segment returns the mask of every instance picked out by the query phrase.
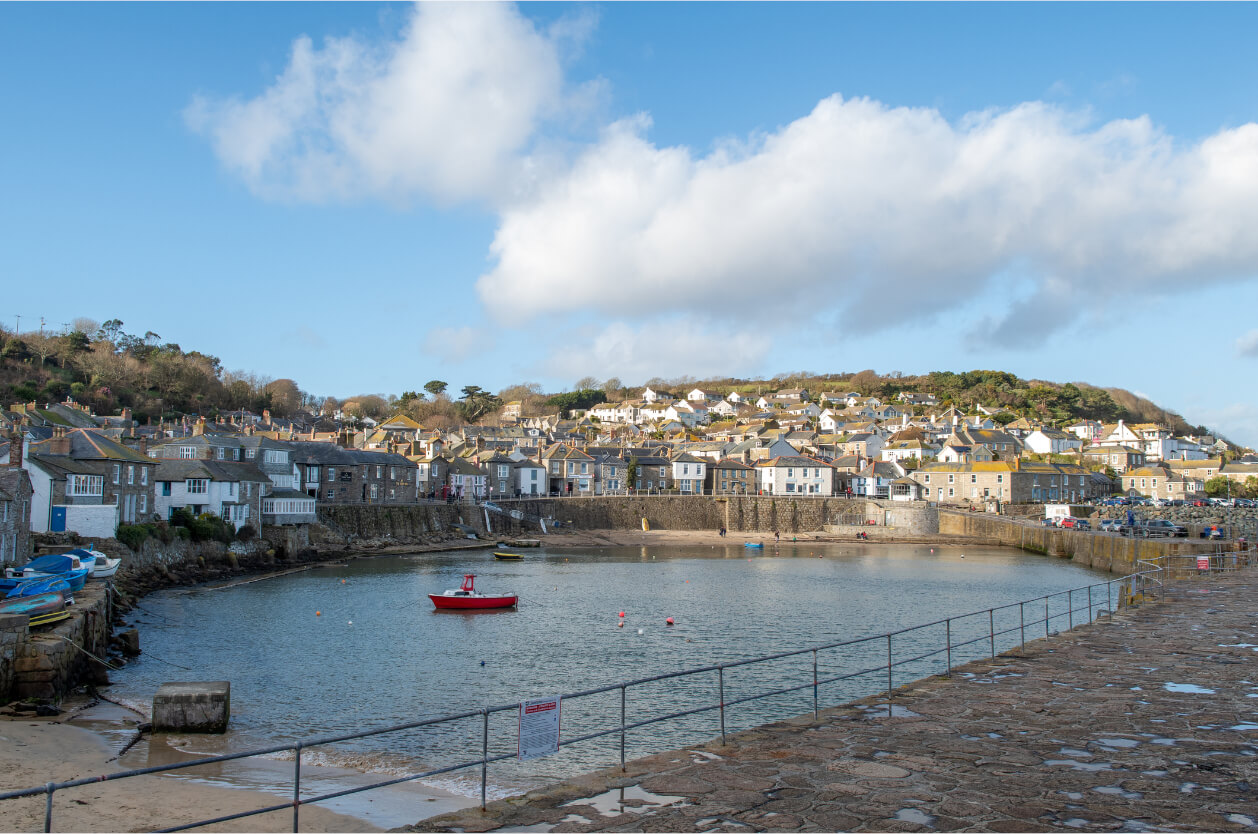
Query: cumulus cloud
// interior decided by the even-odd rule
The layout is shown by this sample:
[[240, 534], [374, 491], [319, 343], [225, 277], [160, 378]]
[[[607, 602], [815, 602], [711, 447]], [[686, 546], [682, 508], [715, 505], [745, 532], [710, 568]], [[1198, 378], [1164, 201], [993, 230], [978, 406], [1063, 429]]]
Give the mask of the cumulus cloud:
[[629, 379], [646, 379], [658, 376], [676, 376], [680, 371], [697, 377], [738, 372], [761, 364], [770, 347], [770, 339], [763, 334], [731, 329], [696, 317], [684, 316], [651, 321], [638, 326], [618, 320], [605, 326], [587, 329], [570, 337], [563, 347], [554, 349], [545, 363], [544, 371], [557, 378], [576, 378], [592, 374], [601, 378], [613, 376]]
[[486, 333], [470, 326], [433, 328], [424, 337], [423, 348], [424, 352], [445, 363], [458, 364], [469, 358], [478, 351], [489, 351], [493, 346], [493, 339]]
[[184, 112], [188, 125], [208, 138], [221, 162], [262, 196], [302, 200], [352, 199], [367, 196], [399, 201], [420, 193], [441, 202], [494, 197], [518, 177], [519, 154], [532, 138], [540, 122], [563, 106], [562, 42], [585, 35], [589, 21], [579, 17], [542, 34], [511, 5], [500, 3], [438, 3], [418, 5], [398, 41], [380, 45], [349, 38], [328, 38], [320, 48], [306, 36], [295, 40], [287, 67], [263, 93], [251, 99], [197, 96]]
[[1244, 357], [1258, 357], [1258, 329], [1250, 331], [1238, 339], [1235, 344], [1235, 348], [1238, 355]]
[[644, 115], [614, 124], [561, 175], [541, 184], [531, 198], [505, 208], [491, 249], [497, 263], [477, 282], [481, 300], [494, 315], [516, 317], [578, 310], [647, 317], [662, 307], [743, 317], [763, 315], [766, 310], [832, 305], [848, 327], [893, 324], [960, 305], [978, 294], [1004, 292], [993, 276], [1014, 272], [1031, 285], [1030, 297], [978, 329], [990, 340], [1023, 344], [1073, 318], [1070, 309], [1085, 301], [1133, 292], [1161, 293], [1258, 274], [1258, 125], [1226, 129], [1193, 145], [1179, 146], [1144, 117], [1090, 126], [1082, 116], [1044, 103], [970, 114], [952, 124], [934, 109], [897, 107], [835, 95], [821, 101], [810, 114], [771, 133], [725, 144], [703, 157], [686, 147], [658, 147], [647, 138], [650, 121]]

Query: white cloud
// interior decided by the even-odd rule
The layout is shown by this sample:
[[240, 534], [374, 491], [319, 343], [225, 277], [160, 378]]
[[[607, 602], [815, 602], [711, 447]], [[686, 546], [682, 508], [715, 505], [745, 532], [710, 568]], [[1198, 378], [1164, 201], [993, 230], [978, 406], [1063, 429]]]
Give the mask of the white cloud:
[[303, 200], [352, 199], [368, 195], [397, 201], [420, 193], [441, 201], [483, 198], [511, 190], [520, 151], [529, 143], [540, 121], [563, 106], [560, 42], [583, 35], [590, 25], [580, 19], [542, 35], [511, 5], [500, 3], [436, 3], [417, 6], [399, 41], [375, 46], [350, 38], [330, 38], [318, 49], [307, 36], [296, 39], [287, 68], [264, 93], [250, 99], [197, 97], [184, 113], [189, 126], [208, 137], [222, 163], [262, 196]]
[[546, 361], [544, 370], [553, 377], [573, 379], [588, 375], [604, 378], [614, 376], [629, 380], [642, 380], [658, 376], [673, 377], [681, 373], [698, 377], [739, 373], [761, 365], [771, 343], [766, 336], [717, 326], [693, 317], [673, 317], [636, 326], [620, 321], [587, 330], [567, 339], [564, 347], [554, 349]]
[[1258, 448], [1258, 407], [1251, 403], [1235, 403], [1221, 408], [1201, 408], [1192, 410], [1194, 423], [1206, 426], [1219, 432], [1233, 442], [1253, 448]]
[[477, 352], [489, 351], [493, 346], [493, 340], [487, 333], [470, 326], [434, 328], [426, 334], [423, 345], [424, 352], [445, 363], [456, 364], [463, 362]]
[[848, 327], [889, 325], [955, 307], [981, 293], [1003, 293], [992, 276], [1015, 272], [1032, 290], [1003, 317], [979, 323], [980, 336], [1005, 343], [1026, 343], [1071, 319], [1074, 310], [1094, 299], [1133, 293], [1159, 294], [1258, 274], [1258, 124], [1224, 130], [1192, 146], [1179, 146], [1144, 117], [1089, 126], [1082, 117], [1041, 102], [968, 115], [953, 125], [931, 108], [891, 108], [878, 102], [833, 96], [820, 102], [810, 114], [770, 134], [727, 143], [702, 158], [685, 147], [659, 147], [648, 141], [646, 116], [619, 122], [576, 158], [567, 172], [540, 184], [532, 196], [505, 209], [492, 248], [497, 264], [477, 282], [481, 301], [500, 318], [583, 311], [645, 318], [660, 310], [734, 315], [745, 321], [773, 310], [835, 308]]
[[1235, 348], [1238, 355], [1244, 357], [1258, 357], [1258, 328], [1250, 331], [1238, 339], [1235, 344]]

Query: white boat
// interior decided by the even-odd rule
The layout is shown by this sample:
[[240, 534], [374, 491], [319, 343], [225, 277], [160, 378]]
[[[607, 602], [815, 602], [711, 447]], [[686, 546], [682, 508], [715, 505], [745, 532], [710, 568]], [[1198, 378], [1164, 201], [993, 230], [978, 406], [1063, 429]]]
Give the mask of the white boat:
[[89, 548], [80, 548], [68, 552], [63, 555], [77, 557], [81, 565], [89, 570], [89, 576], [93, 578], [110, 578], [116, 573], [121, 562], [121, 558], [111, 558], [102, 552]]

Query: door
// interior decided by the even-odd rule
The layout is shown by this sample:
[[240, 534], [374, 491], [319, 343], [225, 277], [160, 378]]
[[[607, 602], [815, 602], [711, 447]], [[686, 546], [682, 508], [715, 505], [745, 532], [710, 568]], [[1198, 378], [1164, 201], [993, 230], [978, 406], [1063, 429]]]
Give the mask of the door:
[[67, 508], [64, 506], [53, 506], [50, 528], [51, 532], [64, 532], [66, 529], [66, 512]]

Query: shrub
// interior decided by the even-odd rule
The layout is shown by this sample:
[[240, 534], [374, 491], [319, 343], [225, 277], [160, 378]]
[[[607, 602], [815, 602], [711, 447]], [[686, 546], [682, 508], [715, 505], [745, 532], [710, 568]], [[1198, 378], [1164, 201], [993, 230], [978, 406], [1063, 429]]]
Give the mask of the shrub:
[[236, 533], [236, 538], [242, 542], [247, 542], [256, 537], [256, 529], [251, 525], [245, 523]]
[[181, 526], [172, 529], [179, 539], [183, 540], [187, 540], [191, 539], [191, 531], [186, 527]]
[[124, 524], [119, 525], [114, 536], [133, 551], [138, 551], [145, 540], [151, 536], [151, 525], [141, 524]]

